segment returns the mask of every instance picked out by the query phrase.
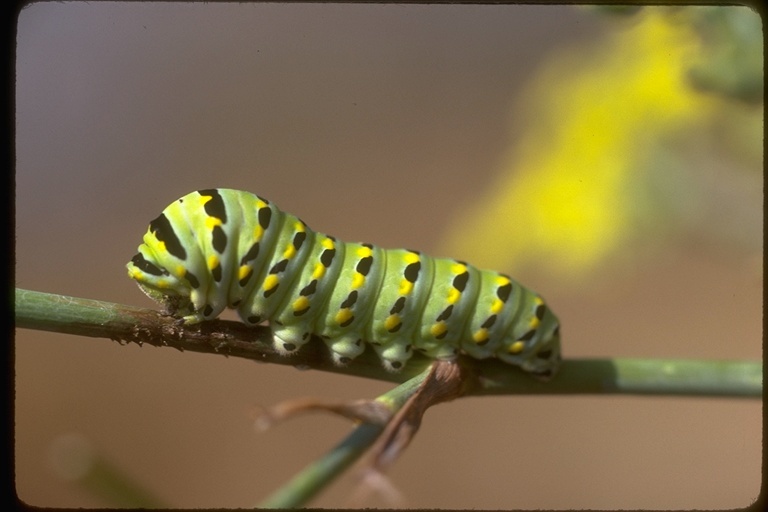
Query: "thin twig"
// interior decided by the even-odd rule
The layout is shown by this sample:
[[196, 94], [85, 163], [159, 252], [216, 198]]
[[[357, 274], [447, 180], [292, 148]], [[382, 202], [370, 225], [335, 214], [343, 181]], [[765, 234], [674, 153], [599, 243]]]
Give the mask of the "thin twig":
[[[343, 440], [326, 454], [308, 465], [288, 482], [262, 502], [258, 508], [296, 508], [304, 505], [328, 485], [367, 451], [375, 442], [386, 426], [382, 424], [364, 423], [357, 427]], [[387, 409], [391, 417], [395, 415], [419, 389], [430, 373], [428, 369], [420, 374], [373, 400]]]

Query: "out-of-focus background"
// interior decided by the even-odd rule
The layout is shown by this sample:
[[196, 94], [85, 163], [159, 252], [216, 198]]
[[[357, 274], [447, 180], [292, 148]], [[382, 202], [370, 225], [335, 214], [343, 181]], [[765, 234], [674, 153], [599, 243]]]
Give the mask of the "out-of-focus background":
[[[198, 188], [231, 187], [256, 192], [301, 217], [312, 227], [339, 237], [451, 256], [509, 273], [544, 295], [561, 319], [565, 357], [756, 359], [761, 357], [762, 273], [762, 27], [758, 15], [742, 7], [594, 9], [563, 6], [186, 4], [98, 3], [33, 3], [20, 14], [17, 53], [16, 282], [23, 288], [152, 307], [125, 274], [124, 263], [134, 254], [149, 221], [177, 197]], [[299, 418], [260, 434], [252, 426], [255, 408], [307, 394], [338, 399], [375, 397], [390, 384], [218, 357], [24, 330], [16, 332], [15, 472], [18, 497], [35, 506], [98, 507], [112, 505], [61, 475], [75, 438], [173, 507], [251, 507], [343, 437], [352, 427], [340, 419], [316, 415]], [[529, 397], [465, 398], [430, 410], [416, 439], [389, 474], [411, 508], [728, 508], [746, 506], [760, 493], [761, 403], [756, 400], [631, 397]], [[357, 479], [352, 471], [314, 502], [314, 506], [347, 507]], [[358, 506], [387, 506], [376, 496]]]

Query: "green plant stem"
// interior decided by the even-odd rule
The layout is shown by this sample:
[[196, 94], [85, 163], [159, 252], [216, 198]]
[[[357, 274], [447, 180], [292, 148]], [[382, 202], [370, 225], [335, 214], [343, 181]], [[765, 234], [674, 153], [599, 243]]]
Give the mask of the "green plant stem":
[[758, 398], [762, 397], [762, 364], [757, 361], [684, 360], [614, 358], [610, 359], [568, 359], [564, 361], [558, 374], [549, 382], [536, 381], [518, 372], [503, 371], [503, 364], [492, 361], [479, 363], [469, 362], [474, 368], [476, 377], [466, 395], [544, 394], [618, 394]]
[[[295, 508], [303, 506], [327, 486], [361, 456], [376, 440], [385, 426], [365, 423], [357, 427], [342, 441], [322, 457], [308, 465], [288, 482], [263, 501], [257, 508]], [[429, 372], [425, 371], [375, 399], [387, 407], [392, 414], [396, 413], [418, 389]]]
[[[384, 371], [373, 351], [367, 351], [352, 364], [344, 367], [334, 365], [321, 342], [308, 344], [296, 355], [285, 357], [273, 351], [270, 330], [265, 327], [247, 327], [240, 322], [214, 321], [198, 326], [181, 326], [176, 319], [161, 315], [153, 310], [105, 302], [16, 289], [15, 314], [17, 327], [146, 344], [173, 347], [177, 349], [253, 359], [276, 364], [307, 367], [317, 370], [400, 383], [419, 375], [431, 362], [426, 358], [415, 356], [400, 373]], [[762, 398], [762, 365], [760, 361], [723, 361], [618, 359], [565, 359], [558, 375], [550, 382], [540, 382], [514, 367], [494, 360], [477, 361], [468, 359], [461, 361], [475, 377], [466, 390], [466, 395], [555, 394], [626, 394]]]
[[362, 424], [324, 456], [308, 465], [288, 482], [263, 501], [257, 508], [297, 508], [302, 507], [328, 486], [343, 472], [362, 455], [365, 451], [376, 439], [382, 430], [382, 426], [367, 424]]

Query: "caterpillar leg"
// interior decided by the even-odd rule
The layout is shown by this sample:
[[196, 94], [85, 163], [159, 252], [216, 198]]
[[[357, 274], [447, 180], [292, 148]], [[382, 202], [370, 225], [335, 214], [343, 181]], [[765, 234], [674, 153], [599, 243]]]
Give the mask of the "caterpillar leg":
[[288, 328], [282, 328], [279, 326], [272, 326], [273, 336], [273, 346], [277, 352], [283, 355], [289, 355], [296, 352], [305, 344], [309, 341], [311, 336], [310, 333], [299, 330]]
[[383, 345], [374, 345], [374, 348], [381, 360], [384, 367], [387, 371], [394, 372], [400, 371], [411, 357], [413, 353], [412, 345], [404, 343], [393, 343], [395, 344]]
[[448, 361], [455, 361], [458, 356], [459, 352], [458, 348], [443, 345], [436, 349], [437, 350], [427, 352], [429, 356], [439, 360]]
[[348, 364], [365, 350], [365, 346], [362, 339], [354, 337], [340, 337], [342, 338], [323, 339], [330, 350], [334, 363], [341, 366]]

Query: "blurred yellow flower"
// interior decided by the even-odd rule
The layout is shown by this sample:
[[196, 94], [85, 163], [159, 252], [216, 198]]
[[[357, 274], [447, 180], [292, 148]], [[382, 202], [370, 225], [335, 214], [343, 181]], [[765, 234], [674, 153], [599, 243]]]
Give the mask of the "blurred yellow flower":
[[567, 50], [553, 57], [533, 79], [522, 99], [525, 104], [525, 137], [510, 151], [504, 171], [485, 198], [476, 201], [457, 218], [441, 252], [459, 255], [484, 266], [513, 272], [523, 264], [534, 264], [563, 277], [583, 276], [628, 240], [634, 228], [637, 212], [649, 207], [640, 205], [642, 194], [633, 194], [639, 177], [667, 138], [709, 121], [724, 100], [694, 89], [686, 74], [699, 49], [700, 39], [683, 13], [690, 7], [680, 10], [660, 7], [646, 8], [622, 23], [591, 49]]

